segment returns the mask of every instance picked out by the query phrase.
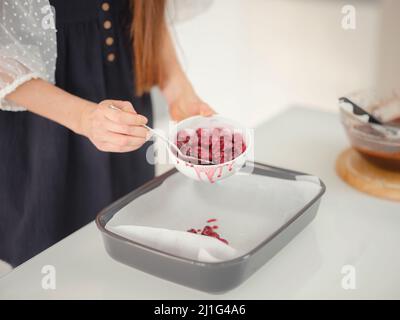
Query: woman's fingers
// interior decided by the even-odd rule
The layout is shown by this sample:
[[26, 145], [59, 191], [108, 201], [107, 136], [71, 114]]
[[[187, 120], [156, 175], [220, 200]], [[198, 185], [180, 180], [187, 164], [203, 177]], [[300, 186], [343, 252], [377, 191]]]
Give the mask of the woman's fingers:
[[111, 100], [104, 100], [98, 105], [102, 108], [104, 112], [106, 117], [110, 120], [118, 123], [130, 125], [135, 125], [139, 126], [148, 122], [147, 118], [141, 115], [137, 114], [133, 106], [129, 101]]
[[125, 147], [132, 146], [139, 147], [145, 143], [146, 139], [142, 137], [138, 137], [121, 134], [116, 133], [108, 131], [109, 132], [106, 132], [104, 136], [103, 141], [121, 147]]
[[109, 152], [128, 152], [136, 150], [142, 146], [146, 141], [146, 139], [142, 137], [133, 136], [122, 134], [117, 133], [105, 130], [103, 130], [98, 132], [95, 136], [94, 143], [99, 150]]
[[191, 116], [198, 115], [205, 116], [205, 117], [214, 115], [216, 112], [206, 103], [202, 101], [197, 101], [195, 102], [184, 103], [180, 104], [179, 102], [171, 105], [169, 109], [171, 117], [174, 121], [179, 121]]
[[123, 111], [132, 113], [137, 114], [137, 113], [130, 101], [121, 101], [121, 103], [119, 103], [115, 106], [119, 109]]
[[110, 120], [117, 123], [127, 125], [136, 126], [140, 126], [147, 123], [148, 122], [147, 118], [141, 115], [132, 112], [128, 112], [121, 110], [117, 110], [107, 107], [104, 111], [105, 117]]
[[204, 103], [202, 103], [199, 108], [199, 111], [200, 115], [205, 116], [211, 116], [216, 113], [208, 104]]
[[117, 123], [108, 119], [106, 119], [106, 129], [109, 131], [116, 133], [142, 138], [146, 138], [148, 133], [148, 130], [143, 127], [137, 126], [133, 126], [122, 124]]
[[141, 147], [147, 140], [148, 131], [142, 125], [147, 123], [147, 118], [136, 113], [131, 103], [127, 101], [110, 100], [106, 100], [98, 104], [97, 108], [86, 114], [83, 122], [86, 124], [85, 134], [90, 140], [99, 150], [109, 152], [127, 152], [135, 150]]
[[127, 112], [136, 113], [136, 112], [131, 102], [127, 101], [117, 100], [105, 100], [99, 103], [101, 104], [99, 105], [107, 107], [112, 106], [119, 110], [122, 110]]
[[120, 153], [125, 152], [129, 152], [133, 151], [137, 149], [137, 147], [131, 146], [117, 146], [111, 143], [105, 142], [104, 142], [97, 146], [99, 150], [106, 152], [115, 152]]

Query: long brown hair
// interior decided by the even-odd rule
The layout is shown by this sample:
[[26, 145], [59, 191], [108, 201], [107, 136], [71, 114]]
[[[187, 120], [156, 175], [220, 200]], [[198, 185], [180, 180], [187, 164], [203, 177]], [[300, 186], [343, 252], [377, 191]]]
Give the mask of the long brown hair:
[[145, 92], [148, 92], [153, 85], [160, 84], [162, 80], [161, 65], [161, 58], [162, 46], [165, 29], [165, 17], [164, 13], [166, 4], [166, 0], [131, 0], [131, 8], [133, 11], [133, 19], [130, 30], [131, 32], [133, 47], [135, 72], [136, 94], [140, 96]]

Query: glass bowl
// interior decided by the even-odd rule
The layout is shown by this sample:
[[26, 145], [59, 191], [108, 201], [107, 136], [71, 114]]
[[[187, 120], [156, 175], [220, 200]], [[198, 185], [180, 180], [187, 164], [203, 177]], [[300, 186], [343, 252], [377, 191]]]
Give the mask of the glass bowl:
[[380, 167], [391, 170], [400, 170], [400, 94], [394, 90], [391, 95], [384, 98], [380, 98], [372, 91], [365, 91], [352, 94], [345, 96], [381, 121], [384, 125], [369, 123], [367, 117], [354, 114], [349, 104], [342, 102], [339, 104], [340, 108], [341, 121], [353, 148], [359, 152], [366, 160]]

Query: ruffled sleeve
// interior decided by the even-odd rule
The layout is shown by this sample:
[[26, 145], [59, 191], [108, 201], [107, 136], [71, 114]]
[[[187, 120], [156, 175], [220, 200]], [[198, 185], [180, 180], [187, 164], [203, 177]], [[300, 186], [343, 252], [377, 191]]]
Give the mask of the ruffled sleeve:
[[0, 109], [10, 111], [23, 111], [27, 109], [5, 99], [5, 96], [15, 90], [18, 86], [31, 79], [38, 78], [54, 83], [55, 65], [57, 52], [56, 43], [56, 34], [53, 10], [48, 1], [49, 0], [5, 0], [0, 2]]

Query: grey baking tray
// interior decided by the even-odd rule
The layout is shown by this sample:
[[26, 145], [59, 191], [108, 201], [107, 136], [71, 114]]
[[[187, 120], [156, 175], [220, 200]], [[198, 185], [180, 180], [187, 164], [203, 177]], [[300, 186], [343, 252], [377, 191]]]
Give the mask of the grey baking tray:
[[[96, 224], [101, 232], [106, 250], [111, 257], [122, 263], [156, 276], [196, 289], [212, 293], [222, 293], [237, 287], [268, 261], [304, 228], [316, 215], [322, 195], [325, 191], [325, 186], [321, 180], [316, 177], [302, 173], [261, 164], [255, 163], [251, 174], [240, 173], [232, 177], [213, 184], [208, 184], [191, 180], [183, 176], [174, 169], [167, 172], [128, 194], [103, 210], [96, 216]], [[106, 225], [130, 224], [185, 231], [192, 227], [201, 227], [207, 218], [217, 218], [221, 228], [217, 230], [241, 254], [230, 260], [219, 262], [205, 262], [187, 258], [153, 248], [121, 236], [107, 229]], [[248, 163], [242, 171], [249, 168]]]

